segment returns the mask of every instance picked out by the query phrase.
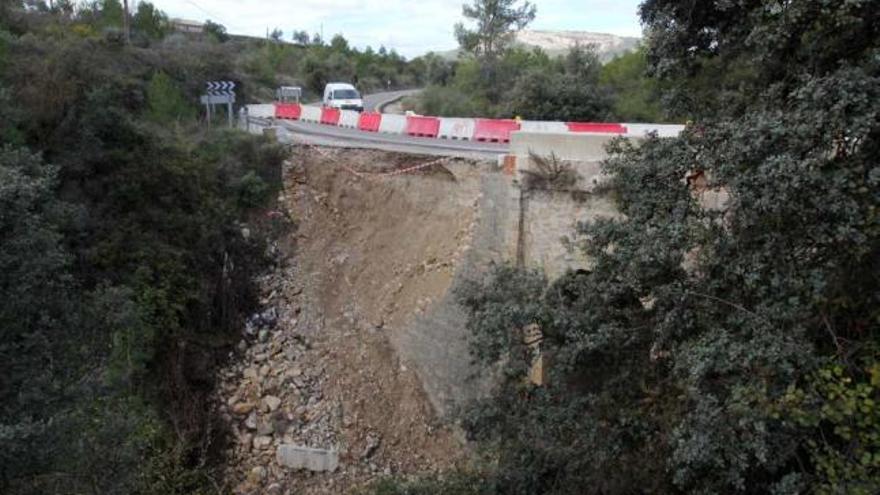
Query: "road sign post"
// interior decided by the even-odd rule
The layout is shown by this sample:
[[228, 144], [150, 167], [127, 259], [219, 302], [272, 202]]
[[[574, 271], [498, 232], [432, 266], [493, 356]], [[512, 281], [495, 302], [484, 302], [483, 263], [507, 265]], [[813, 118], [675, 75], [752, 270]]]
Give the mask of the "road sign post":
[[234, 82], [224, 81], [214, 81], [206, 83], [207, 89], [206, 94], [201, 96], [201, 103], [206, 106], [206, 112], [209, 125], [212, 119], [212, 114], [217, 105], [226, 105], [227, 109], [228, 125], [233, 128], [233, 108], [236, 98], [234, 90], [236, 86]]

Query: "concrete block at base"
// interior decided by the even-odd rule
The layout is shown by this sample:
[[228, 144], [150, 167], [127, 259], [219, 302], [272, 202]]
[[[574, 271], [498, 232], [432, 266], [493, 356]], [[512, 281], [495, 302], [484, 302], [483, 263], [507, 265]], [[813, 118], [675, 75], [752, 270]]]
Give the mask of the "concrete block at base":
[[320, 123], [322, 116], [322, 108], [320, 107], [303, 105], [302, 108], [301, 120], [307, 122]]
[[558, 133], [518, 131], [511, 134], [510, 153], [519, 157], [527, 157], [532, 153], [544, 156], [554, 155], [561, 159], [572, 161], [603, 161], [607, 156], [605, 149], [606, 145], [617, 136], [606, 134], [576, 133]]
[[563, 162], [572, 166], [578, 174], [578, 181], [571, 189], [583, 191], [593, 191], [605, 178], [601, 170], [603, 161], [607, 158], [606, 147], [609, 142], [618, 136], [607, 134], [585, 133], [555, 133], [518, 131], [511, 134], [511, 154], [516, 157], [516, 171], [518, 176], [524, 171], [534, 169], [534, 164], [530, 157], [532, 153], [540, 156], [547, 157], [554, 155]]
[[285, 444], [278, 447], [276, 453], [276, 460], [280, 465], [290, 469], [303, 469], [315, 472], [333, 472], [339, 467], [339, 459], [338, 452], [330, 450], [314, 449], [295, 445]]

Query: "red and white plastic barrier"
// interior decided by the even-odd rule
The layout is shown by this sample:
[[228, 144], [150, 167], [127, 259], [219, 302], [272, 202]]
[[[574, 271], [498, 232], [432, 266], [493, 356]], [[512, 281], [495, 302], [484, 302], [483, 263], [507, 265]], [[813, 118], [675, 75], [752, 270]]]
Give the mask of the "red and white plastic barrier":
[[[301, 118], [302, 109], [301, 105], [294, 103], [279, 103], [274, 106], [274, 117], [279, 119], [298, 120]], [[255, 117], [260, 117], [257, 115], [251, 115]]]
[[450, 118], [442, 117], [440, 123], [438, 137], [442, 139], [463, 140], [472, 140], [476, 124], [475, 119], [467, 118]]
[[323, 107], [321, 117], [320, 123], [326, 125], [338, 126], [340, 121], [341, 114], [341, 110], [337, 108]]
[[407, 119], [404, 115], [382, 114], [380, 125], [378, 130], [380, 133], [395, 134], [405, 134], [407, 127]]
[[406, 133], [411, 136], [437, 138], [440, 126], [440, 119], [434, 117], [416, 116], [407, 116], [406, 118], [407, 122]]
[[256, 118], [271, 118], [276, 116], [276, 106], [273, 104], [257, 104], [255, 105], [248, 105], [247, 108], [248, 116]]
[[543, 121], [522, 121], [520, 130], [525, 132], [548, 133], [568, 133], [569, 129], [565, 122]]
[[480, 119], [476, 119], [476, 124], [473, 139], [477, 141], [494, 142], [509, 142], [511, 132], [520, 131], [520, 123], [514, 120]]
[[353, 111], [291, 103], [276, 103], [272, 105], [248, 105], [249, 114], [254, 117], [299, 120], [372, 132], [433, 138], [505, 143], [510, 141], [511, 132], [520, 131], [542, 133], [588, 133], [615, 134], [641, 138], [651, 133], [656, 133], [661, 137], [677, 137], [685, 127], [678, 125], [532, 121], [435, 117], [428, 116], [383, 114], [375, 112], [358, 113]]
[[569, 122], [567, 125], [570, 132], [583, 133], [596, 133], [619, 134], [627, 134], [627, 128], [621, 124], [611, 123], [593, 123]]
[[352, 110], [342, 110], [341, 113], [338, 125], [341, 127], [357, 129], [359, 124], [360, 113]]
[[377, 112], [364, 112], [360, 114], [358, 125], [359, 130], [367, 132], [379, 132], [382, 119], [382, 114]]
[[648, 133], [656, 132], [659, 137], [676, 137], [684, 130], [685, 126], [681, 125], [646, 124], [634, 124], [629, 123], [624, 124], [628, 130], [627, 135], [634, 137], [645, 137]]
[[322, 108], [313, 106], [303, 105], [301, 115], [301, 120], [308, 122], [316, 123], [320, 123], [322, 119]]

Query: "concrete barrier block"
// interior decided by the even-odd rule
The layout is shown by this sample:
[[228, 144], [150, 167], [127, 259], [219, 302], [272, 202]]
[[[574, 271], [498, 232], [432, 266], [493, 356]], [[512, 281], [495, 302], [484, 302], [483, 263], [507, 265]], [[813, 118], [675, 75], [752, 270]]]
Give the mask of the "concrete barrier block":
[[519, 131], [511, 134], [511, 154], [517, 157], [517, 176], [528, 170], [533, 170], [535, 166], [531, 157], [532, 153], [540, 156], [547, 157], [554, 155], [559, 159], [573, 167], [578, 176], [578, 180], [573, 189], [583, 191], [592, 191], [606, 179], [602, 171], [602, 162], [607, 158], [606, 145], [618, 136], [607, 134], [579, 133], [567, 133], [563, 134]]
[[278, 447], [276, 451], [276, 460], [280, 465], [290, 469], [302, 469], [317, 472], [333, 472], [339, 467], [339, 459], [338, 452], [330, 450], [316, 449], [289, 444], [285, 444]]
[[320, 123], [322, 116], [322, 108], [320, 107], [304, 105], [302, 108], [301, 120], [307, 122]]
[[382, 117], [379, 128], [379, 132], [391, 134], [405, 134], [407, 127], [407, 116], [390, 114], [383, 114]]
[[554, 154], [559, 158], [572, 161], [591, 161], [604, 160], [607, 155], [604, 147], [616, 136], [605, 134], [577, 133], [555, 133], [518, 131], [511, 134], [511, 154], [527, 158], [531, 152], [544, 156]]
[[338, 125], [341, 127], [352, 128], [358, 128], [358, 125], [360, 117], [360, 113], [355, 111], [349, 110], [342, 110]]

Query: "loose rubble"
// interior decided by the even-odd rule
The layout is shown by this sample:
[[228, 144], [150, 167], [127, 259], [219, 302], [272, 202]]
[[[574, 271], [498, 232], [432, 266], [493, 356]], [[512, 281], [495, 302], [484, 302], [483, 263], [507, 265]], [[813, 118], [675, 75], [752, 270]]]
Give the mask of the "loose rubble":
[[[385, 476], [431, 474], [453, 469], [464, 453], [455, 431], [436, 418], [415, 374], [398, 360], [388, 339], [391, 317], [365, 315], [355, 301], [341, 305], [327, 303], [327, 297], [310, 282], [323, 271], [314, 265], [306, 272], [300, 249], [295, 257], [283, 254], [278, 248], [278, 267], [261, 280], [262, 309], [246, 320], [242, 339], [231, 357], [231, 365], [222, 372], [216, 403], [220, 414], [227, 423], [232, 436], [227, 455], [229, 462], [227, 481], [236, 495], [348, 493]], [[288, 189], [280, 199], [293, 215], [305, 208], [326, 207], [316, 192], [309, 189], [295, 171], [286, 171]], [[311, 260], [334, 266], [347, 263], [347, 253], [318, 253], [327, 259]], [[307, 225], [294, 235], [292, 245], [309, 242]], [[424, 312], [432, 300], [423, 297], [412, 312]]]

